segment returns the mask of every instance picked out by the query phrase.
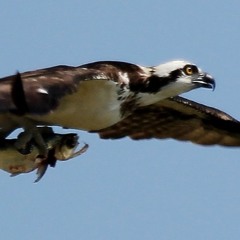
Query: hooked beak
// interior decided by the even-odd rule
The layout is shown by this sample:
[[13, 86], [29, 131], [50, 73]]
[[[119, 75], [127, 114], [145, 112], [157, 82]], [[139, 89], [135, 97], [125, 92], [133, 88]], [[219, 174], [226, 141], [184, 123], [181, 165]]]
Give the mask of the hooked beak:
[[214, 78], [210, 75], [206, 73], [202, 73], [204, 74], [200, 74], [197, 78], [192, 81], [192, 83], [196, 84], [198, 88], [199, 87], [210, 88], [210, 89], [214, 90], [216, 85], [215, 82]]

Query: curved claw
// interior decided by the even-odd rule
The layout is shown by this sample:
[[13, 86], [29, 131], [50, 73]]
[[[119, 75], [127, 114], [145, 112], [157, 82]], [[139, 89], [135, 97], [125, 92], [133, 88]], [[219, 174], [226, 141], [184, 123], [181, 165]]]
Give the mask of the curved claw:
[[17, 149], [19, 152], [20, 153], [23, 155], [27, 155], [31, 153], [33, 149], [33, 146], [31, 142], [27, 142], [24, 147], [25, 148], [17, 148]]
[[54, 155], [55, 151], [56, 150], [53, 149], [49, 150], [47, 158], [45, 158], [39, 155], [36, 159], [36, 163], [38, 163], [37, 173], [36, 173], [38, 177], [37, 178], [34, 182], [38, 182], [44, 175], [45, 174], [48, 167], [48, 166], [55, 167], [57, 159], [56, 159]]
[[22, 173], [14, 173], [10, 174], [10, 177], [14, 177], [20, 175]]
[[37, 145], [39, 151], [39, 155], [40, 154], [44, 156], [47, 156], [48, 152], [46, 144], [42, 136], [42, 133], [53, 133], [52, 129], [48, 127], [46, 127], [38, 128], [34, 126], [30, 130], [26, 130], [18, 135], [17, 141], [15, 142], [15, 146], [21, 154], [26, 155], [30, 153], [31, 153], [33, 141], [34, 140]]
[[48, 163], [44, 162], [42, 162], [39, 166], [36, 173], [37, 175], [37, 177], [35, 181], [33, 182], [36, 183], [41, 180], [41, 179], [44, 175], [46, 172], [48, 167]]

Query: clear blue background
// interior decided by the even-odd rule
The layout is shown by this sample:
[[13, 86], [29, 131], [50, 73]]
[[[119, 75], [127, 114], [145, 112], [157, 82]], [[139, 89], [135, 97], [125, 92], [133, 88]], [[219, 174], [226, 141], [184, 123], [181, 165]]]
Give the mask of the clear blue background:
[[[90, 150], [80, 157], [64, 163], [58, 163], [55, 169], [49, 169], [45, 177], [37, 184], [32, 183], [35, 177], [35, 173], [9, 178], [7, 173], [1, 171], [0, 178], [0, 233], [1, 239], [49, 240], [54, 239], [82, 240], [145, 239], [182, 240], [223, 239], [240, 240], [240, 148], [204, 147], [172, 140], [149, 140], [135, 142], [129, 139], [110, 141], [100, 140], [97, 135], [78, 131], [82, 140], [90, 144]], [[155, 65], [173, 59], [186, 59], [196, 63], [215, 77], [217, 82], [217, 89], [213, 92], [203, 89], [193, 91], [183, 96], [221, 109], [240, 119], [239, 97], [240, 81], [239, 74], [240, 12], [240, 2], [211, 0], [195, 1], [160, 0], [104, 1], [52, 1], [46, 0], [36, 1], [28, 0], [18, 1], [4, 0], [0, 4], [0, 77], [24, 71], [64, 64], [75, 66], [98, 60], [120, 60], [145, 65]]]

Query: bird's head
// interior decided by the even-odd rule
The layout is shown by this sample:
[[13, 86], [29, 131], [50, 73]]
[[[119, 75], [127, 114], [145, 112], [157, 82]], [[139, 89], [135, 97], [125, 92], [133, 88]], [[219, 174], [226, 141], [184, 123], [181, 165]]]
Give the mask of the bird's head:
[[171, 61], [154, 67], [146, 68], [146, 72], [149, 71], [149, 77], [145, 79], [144, 83], [136, 88], [135, 89], [141, 96], [139, 101], [141, 105], [148, 105], [163, 99], [179, 95], [185, 92], [187, 92], [193, 89], [202, 87], [206, 88], [215, 89], [215, 82], [212, 76], [205, 72], [204, 72], [194, 64], [189, 62], [180, 60], [175, 61]]
[[209, 88], [214, 90], [215, 86], [215, 82], [212, 76], [205, 72], [204, 72], [194, 64], [190, 63], [191, 62], [176, 60], [178, 61], [171, 61], [157, 66], [152, 68], [152, 75], [149, 79], [149, 85], [155, 85], [155, 87], [159, 86], [159, 90], [161, 89], [167, 91], [176, 91], [175, 95], [178, 95], [184, 92], [186, 92], [196, 88], [204, 87], [205, 88]]

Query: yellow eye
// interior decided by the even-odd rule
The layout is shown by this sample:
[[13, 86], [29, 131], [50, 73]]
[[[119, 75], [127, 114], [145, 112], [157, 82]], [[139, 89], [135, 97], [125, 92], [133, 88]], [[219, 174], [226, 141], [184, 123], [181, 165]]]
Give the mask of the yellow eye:
[[184, 69], [185, 73], [185, 74], [190, 75], [194, 74], [193, 73], [193, 68], [190, 66], [188, 66]]

